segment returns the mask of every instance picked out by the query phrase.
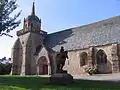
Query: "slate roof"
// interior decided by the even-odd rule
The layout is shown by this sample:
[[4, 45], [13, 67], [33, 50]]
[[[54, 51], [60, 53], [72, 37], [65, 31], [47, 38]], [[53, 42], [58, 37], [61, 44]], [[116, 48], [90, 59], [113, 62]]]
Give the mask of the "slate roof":
[[104, 45], [106, 44], [115, 43], [117, 43], [115, 42], [120, 43], [120, 16], [117, 16], [104, 20], [90, 24], [81, 26], [79, 27], [72, 28], [58, 32], [52, 33], [47, 35], [47, 36], [45, 40], [45, 45], [50, 48], [51, 48], [55, 51], [59, 51], [61, 46], [62, 46], [66, 49], [64, 50], [73, 50], [87, 48], [90, 46]]

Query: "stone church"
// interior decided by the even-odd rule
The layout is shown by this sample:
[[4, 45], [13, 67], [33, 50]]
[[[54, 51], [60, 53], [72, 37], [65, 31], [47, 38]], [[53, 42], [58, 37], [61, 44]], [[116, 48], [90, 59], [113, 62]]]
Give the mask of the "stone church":
[[35, 7], [33, 2], [32, 12], [24, 21], [23, 29], [17, 31], [17, 35], [18, 37], [12, 49], [12, 58], [13, 64], [11, 74], [14, 75], [50, 75], [55, 73], [56, 71], [56, 55], [59, 51], [62, 45], [66, 51], [68, 51], [68, 58], [65, 63], [64, 70], [67, 70], [71, 75], [75, 76], [86, 75], [84, 68], [86, 65], [93, 66], [97, 66], [97, 69], [101, 74], [106, 73], [116, 73], [120, 72], [120, 16], [116, 16], [108, 19], [93, 23], [90, 24], [68, 29], [53, 33], [49, 34], [43, 30], [41, 30], [41, 19], [38, 18], [35, 14]]

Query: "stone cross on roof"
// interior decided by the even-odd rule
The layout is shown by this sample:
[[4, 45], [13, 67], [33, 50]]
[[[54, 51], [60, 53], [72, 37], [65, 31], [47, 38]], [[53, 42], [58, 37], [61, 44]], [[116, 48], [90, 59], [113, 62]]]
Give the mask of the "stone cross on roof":
[[34, 6], [35, 0], [33, 2], [32, 12], [31, 15], [35, 15], [35, 4]]

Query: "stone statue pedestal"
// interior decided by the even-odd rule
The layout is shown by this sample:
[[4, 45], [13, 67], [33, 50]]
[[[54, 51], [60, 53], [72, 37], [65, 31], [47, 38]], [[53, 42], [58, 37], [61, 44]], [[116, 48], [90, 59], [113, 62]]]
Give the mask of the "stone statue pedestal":
[[56, 73], [67, 73], [67, 71], [65, 70], [57, 70]]
[[[58, 72], [55, 74], [51, 75], [50, 79], [51, 83], [56, 84], [69, 84], [73, 82], [73, 76], [67, 73], [67, 71], [59, 71], [59, 74]], [[62, 72], [62, 73], [61, 74], [61, 72]]]

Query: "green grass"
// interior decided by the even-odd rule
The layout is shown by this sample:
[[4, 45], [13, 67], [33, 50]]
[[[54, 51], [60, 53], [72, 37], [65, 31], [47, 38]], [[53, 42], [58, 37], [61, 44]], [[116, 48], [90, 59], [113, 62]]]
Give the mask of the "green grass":
[[37, 77], [34, 76], [30, 77], [14, 76], [0, 76], [0, 90], [120, 90], [120, 83], [114, 82], [101, 81], [97, 81], [81, 80], [74, 80], [74, 83], [67, 85], [55, 85], [50, 83], [49, 78]]

